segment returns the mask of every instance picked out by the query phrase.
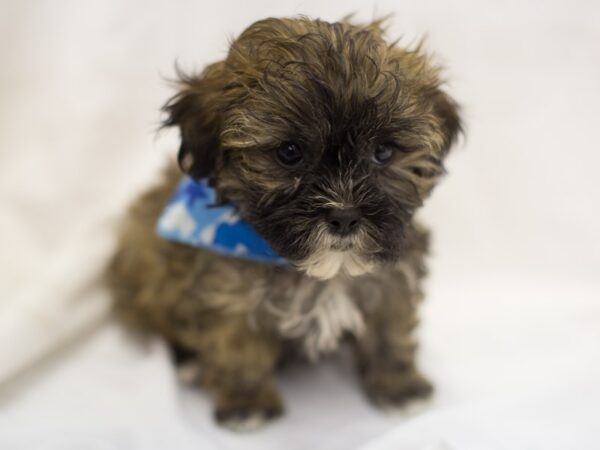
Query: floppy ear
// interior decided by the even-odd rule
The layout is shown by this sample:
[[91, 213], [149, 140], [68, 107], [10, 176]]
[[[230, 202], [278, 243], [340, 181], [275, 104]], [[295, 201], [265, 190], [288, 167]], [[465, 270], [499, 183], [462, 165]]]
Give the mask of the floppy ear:
[[439, 78], [440, 68], [432, 63], [427, 55], [421, 51], [423, 45], [423, 41], [411, 50], [402, 49], [394, 44], [388, 49], [391, 55], [390, 60], [396, 69], [407, 75], [409, 79], [417, 80], [423, 80], [426, 100], [431, 101], [433, 114], [436, 118], [442, 133], [442, 141], [441, 148], [442, 156], [446, 155], [463, 130], [460, 117], [460, 109], [457, 103], [439, 87], [443, 84]]
[[444, 137], [442, 149], [443, 154], [446, 155], [459, 136], [463, 131], [462, 122], [459, 114], [460, 108], [456, 102], [444, 92], [438, 88], [433, 95], [434, 111], [440, 123]]
[[181, 142], [178, 158], [179, 164], [183, 172], [196, 179], [206, 177], [213, 173], [220, 146], [219, 139], [221, 124], [221, 112], [220, 99], [224, 82], [222, 77], [223, 63], [210, 64], [199, 76], [188, 76], [177, 70], [181, 86], [180, 91], [166, 103], [162, 110], [169, 114], [163, 125], [168, 126], [178, 126], [181, 134]]

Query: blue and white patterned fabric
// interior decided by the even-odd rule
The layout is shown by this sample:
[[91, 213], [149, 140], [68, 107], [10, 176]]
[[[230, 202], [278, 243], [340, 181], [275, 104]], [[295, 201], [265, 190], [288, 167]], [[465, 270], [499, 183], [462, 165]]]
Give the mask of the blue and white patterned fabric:
[[158, 220], [157, 231], [160, 236], [167, 239], [213, 251], [217, 253], [229, 256], [264, 262], [268, 262], [280, 265], [286, 265], [287, 261], [275, 253], [264, 239], [253, 229], [251, 225], [240, 217], [234, 205], [224, 205], [214, 206], [216, 195], [214, 189], [209, 186], [206, 179], [196, 181], [188, 177], [184, 177], [177, 188]]

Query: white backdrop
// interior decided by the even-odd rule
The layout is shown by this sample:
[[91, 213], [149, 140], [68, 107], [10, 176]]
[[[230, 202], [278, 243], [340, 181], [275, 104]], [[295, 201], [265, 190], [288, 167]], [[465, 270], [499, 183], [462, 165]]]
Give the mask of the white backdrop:
[[[600, 3], [592, 1], [404, 1], [239, 1], [199, 2], [101, 1], [10, 2], [0, 3], [0, 449], [283, 448], [441, 450], [600, 448], [600, 251], [600, 198], [598, 130], [600, 126]], [[242, 438], [216, 429], [210, 420], [207, 396], [177, 386], [162, 343], [136, 343], [108, 320], [98, 321], [106, 306], [105, 292], [87, 284], [110, 251], [114, 219], [125, 203], [150, 182], [178, 145], [174, 131], [155, 135], [160, 106], [172, 93], [162, 77], [172, 77], [174, 59], [189, 70], [223, 57], [229, 40], [257, 18], [303, 14], [334, 20], [356, 10], [359, 21], [391, 12], [396, 14], [389, 34], [410, 43], [426, 32], [429, 48], [447, 68], [449, 90], [464, 107], [467, 137], [448, 159], [449, 175], [427, 204], [422, 217], [435, 231], [430, 280], [421, 329], [423, 366], [439, 388], [436, 397], [426, 410], [414, 418], [384, 416], [368, 406], [344, 357], [280, 376], [289, 414], [266, 430]]]

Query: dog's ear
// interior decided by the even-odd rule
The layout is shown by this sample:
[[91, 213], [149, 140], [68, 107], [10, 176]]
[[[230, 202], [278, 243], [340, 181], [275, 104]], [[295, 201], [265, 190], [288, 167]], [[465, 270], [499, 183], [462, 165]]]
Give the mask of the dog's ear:
[[[413, 50], [403, 49], [394, 43], [388, 49], [392, 66], [395, 70], [402, 73], [409, 79], [413, 79], [417, 83], [422, 79], [425, 99], [431, 102], [433, 114], [436, 118], [440, 127], [442, 135], [441, 149], [442, 155], [446, 155], [459, 136], [463, 131], [459, 105], [442, 89], [443, 81], [439, 77], [441, 70], [422, 49], [425, 41], [421, 41]], [[379, 23], [375, 22], [369, 26], [380, 27], [382, 34], [384, 31]]]
[[222, 91], [224, 83], [223, 76], [223, 62], [210, 65], [199, 75], [189, 76], [177, 70], [181, 90], [169, 100], [162, 109], [169, 115], [164, 122], [164, 126], [178, 126], [180, 130], [181, 142], [178, 157], [179, 164], [183, 172], [196, 179], [206, 177], [212, 174], [214, 170], [220, 146], [219, 137], [222, 117]]
[[463, 131], [462, 122], [460, 116], [460, 108], [454, 100], [439, 88], [436, 88], [432, 97], [434, 113], [439, 120], [443, 135], [443, 140], [442, 151], [445, 156]]

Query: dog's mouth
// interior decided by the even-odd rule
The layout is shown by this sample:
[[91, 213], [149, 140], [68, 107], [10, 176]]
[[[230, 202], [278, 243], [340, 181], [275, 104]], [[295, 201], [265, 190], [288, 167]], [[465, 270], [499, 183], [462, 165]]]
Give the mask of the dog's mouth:
[[357, 245], [354, 239], [350, 236], [344, 236], [340, 237], [332, 238], [331, 249], [333, 251], [348, 252], [356, 249]]
[[278, 215], [258, 221], [254, 225], [276, 252], [298, 270], [318, 279], [330, 279], [338, 275], [357, 276], [371, 272], [387, 260], [383, 256], [387, 248], [387, 238], [393, 239], [381, 230], [380, 225], [367, 216], [362, 217], [359, 223], [350, 230], [339, 230], [332, 226], [329, 219], [320, 214], [289, 216]]
[[299, 269], [304, 271], [310, 276], [321, 279], [329, 279], [341, 274], [353, 276], [358, 276], [372, 271], [375, 267], [372, 249], [372, 243], [365, 232], [358, 230], [353, 233], [342, 236], [328, 231], [326, 227], [317, 227], [311, 239], [312, 252], [296, 264]]

